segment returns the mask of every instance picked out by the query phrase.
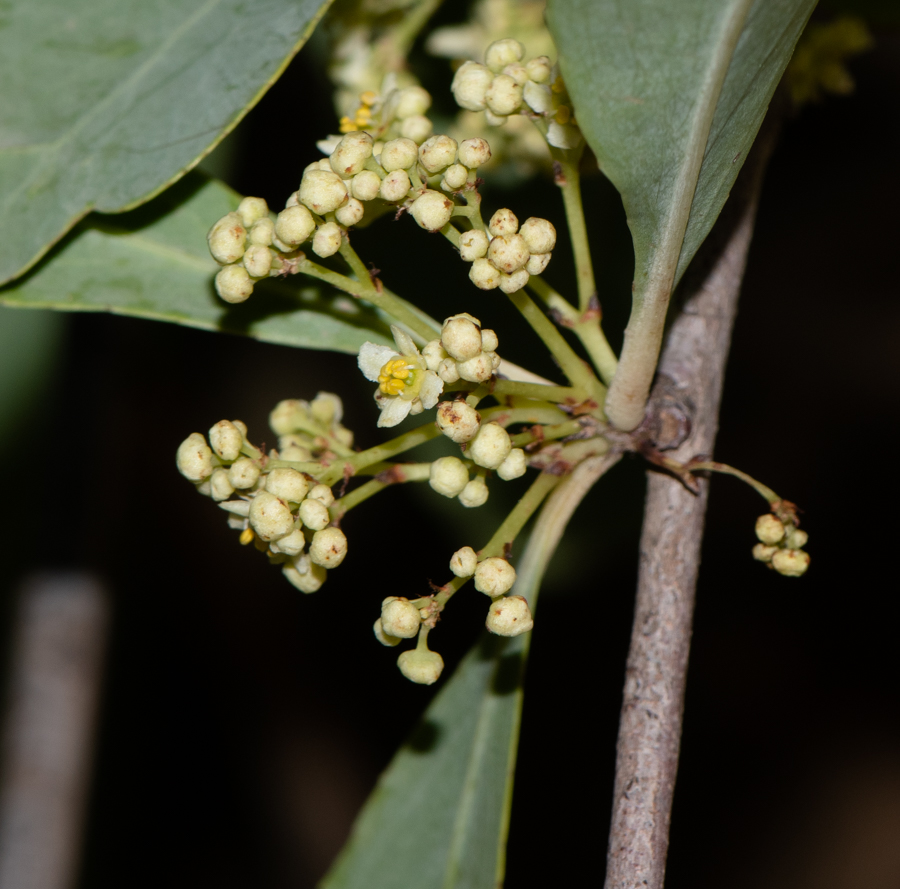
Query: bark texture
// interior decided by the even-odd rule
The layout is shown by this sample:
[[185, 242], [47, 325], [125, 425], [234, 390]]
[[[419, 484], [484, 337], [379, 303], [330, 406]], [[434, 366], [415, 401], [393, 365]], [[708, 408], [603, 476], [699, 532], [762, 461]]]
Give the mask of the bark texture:
[[[650, 471], [640, 549], [640, 565], [635, 614], [628, 658], [617, 747], [617, 761], [605, 889], [659, 889], [663, 886], [672, 803], [679, 750], [694, 600], [709, 482], [700, 479], [700, 494], [694, 495], [670, 475]], [[658, 406], [653, 430], [688, 436], [666, 455], [683, 462], [698, 454], [711, 454], [717, 429], [723, 379], [736, 306], [751, 238], [761, 174], [772, 140], [761, 137], [754, 157], [749, 158], [742, 177], [700, 261], [704, 264], [683, 289], [689, 295], [668, 334], [650, 407]]]

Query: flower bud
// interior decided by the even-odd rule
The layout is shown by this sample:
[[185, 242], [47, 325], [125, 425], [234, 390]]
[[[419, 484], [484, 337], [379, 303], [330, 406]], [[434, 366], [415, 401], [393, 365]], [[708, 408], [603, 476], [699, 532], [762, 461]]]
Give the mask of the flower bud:
[[212, 499], [218, 502], [227, 500], [234, 492], [234, 489], [228, 479], [228, 471], [222, 468], [214, 470], [209, 480], [210, 486], [210, 495]]
[[350, 198], [347, 203], [335, 211], [335, 218], [340, 225], [347, 227], [357, 225], [363, 218], [365, 210], [363, 204], [358, 200], [354, 198]]
[[468, 577], [474, 574], [477, 564], [477, 556], [473, 548], [466, 546], [456, 551], [451, 558], [449, 565], [451, 571], [455, 576], [462, 577]]
[[272, 255], [268, 247], [257, 245], [250, 245], [245, 252], [243, 258], [243, 264], [249, 275], [253, 278], [262, 278], [268, 276], [272, 265]]
[[485, 382], [490, 379], [493, 374], [494, 369], [493, 360], [493, 353], [488, 353], [480, 352], [476, 356], [465, 361], [457, 362], [457, 371], [461, 379], [472, 382]]
[[348, 196], [347, 187], [343, 181], [336, 173], [319, 170], [311, 170], [304, 173], [299, 190], [299, 199], [307, 208], [320, 215], [334, 211], [346, 201]]
[[307, 495], [308, 499], [315, 500], [321, 503], [327, 508], [331, 506], [334, 502], [334, 496], [331, 490], [328, 486], [319, 484], [314, 486]]
[[518, 63], [524, 56], [526, 48], [518, 41], [511, 38], [504, 38], [490, 44], [485, 53], [485, 64], [493, 71], [497, 72], [507, 65]]
[[486, 626], [489, 631], [500, 636], [515, 637], [531, 630], [534, 624], [528, 603], [522, 596], [509, 596], [498, 599], [491, 604], [486, 621]]
[[455, 162], [458, 145], [456, 141], [447, 135], [435, 135], [427, 139], [418, 149], [419, 162], [426, 171], [433, 174], [449, 166]]
[[485, 139], [476, 137], [464, 140], [459, 144], [458, 153], [458, 158], [459, 162], [469, 169], [475, 169], [487, 163], [491, 157], [491, 150], [489, 144]]
[[248, 229], [258, 221], [268, 215], [268, 207], [266, 201], [260, 197], [243, 197], [236, 210], [244, 226]]
[[250, 297], [253, 290], [253, 282], [247, 270], [242, 265], [227, 265], [216, 274], [214, 282], [217, 293], [224, 301], [233, 304], [241, 303]]
[[326, 427], [330, 427], [334, 424], [340, 422], [343, 416], [343, 406], [341, 398], [333, 393], [320, 391], [309, 405], [309, 411], [314, 420]]
[[530, 80], [539, 84], [547, 83], [551, 77], [552, 65], [548, 56], [538, 56], [526, 63], [526, 68]]
[[212, 473], [212, 452], [201, 433], [192, 433], [182, 443], [177, 450], [176, 463], [178, 469], [184, 477], [193, 482], [199, 482], [209, 477]]
[[499, 345], [499, 341], [495, 332], [490, 329], [482, 329], [481, 334], [482, 346], [482, 350], [486, 352], [496, 352]]
[[407, 170], [415, 164], [418, 157], [418, 145], [409, 138], [400, 138], [385, 142], [380, 157], [380, 162], [385, 171], [389, 173], [395, 170]]
[[481, 506], [487, 502], [489, 491], [484, 479], [479, 476], [470, 481], [465, 487], [458, 497], [461, 504], [467, 508], [476, 508]]
[[452, 456], [437, 458], [431, 465], [429, 483], [432, 489], [444, 496], [452, 498], [458, 496], [466, 486], [469, 480], [468, 469], [460, 459]]
[[485, 121], [489, 126], [498, 127], [505, 125], [508, 119], [508, 116], [498, 115], [487, 108], [484, 113], [484, 117]]
[[462, 233], [459, 240], [459, 250], [461, 258], [465, 261], [472, 262], [486, 256], [489, 244], [489, 240], [485, 232], [477, 229], [475, 229]]
[[530, 82], [530, 79], [526, 67], [520, 64], [511, 64], [504, 67], [501, 73], [510, 77], [520, 86], [523, 87]]
[[303, 552], [306, 541], [302, 530], [295, 528], [289, 534], [270, 544], [270, 549], [275, 553], [282, 553], [289, 556], [296, 556]]
[[419, 86], [411, 86], [400, 90], [395, 111], [396, 118], [401, 120], [416, 115], [423, 115], [431, 106], [432, 98], [428, 91]]
[[497, 469], [497, 473], [500, 478], [504, 480], [512, 480], [525, 474], [527, 467], [527, 462], [524, 450], [520, 448], [513, 448]]
[[211, 254], [216, 261], [224, 265], [237, 262], [243, 255], [247, 232], [238, 213], [232, 212], [218, 220], [212, 227], [207, 236], [208, 246]]
[[437, 681], [443, 669], [443, 660], [438, 653], [428, 650], [412, 649], [401, 653], [397, 662], [401, 673], [408, 679], [418, 684], [430, 685]]
[[307, 594], [316, 592], [322, 585], [327, 578], [327, 571], [320, 566], [312, 563], [307, 555], [303, 554], [294, 558], [288, 563], [283, 566], [283, 573], [290, 583], [303, 593]]
[[331, 168], [341, 179], [348, 179], [361, 172], [367, 159], [372, 156], [373, 139], [369, 134], [362, 131], [354, 131], [344, 135], [330, 156], [329, 160]]
[[327, 507], [317, 499], [306, 498], [300, 505], [299, 510], [299, 518], [306, 527], [314, 531], [318, 531], [322, 530], [328, 526], [331, 520]]
[[439, 364], [436, 372], [442, 381], [447, 384], [451, 384], [456, 382], [460, 379], [457, 363], [454, 359], [448, 357], [443, 360]]
[[467, 442], [474, 438], [480, 427], [480, 416], [476, 409], [470, 406], [464, 401], [443, 401], [438, 405], [436, 422], [442, 433], [451, 440], [457, 443]]
[[381, 617], [374, 622], [373, 630], [376, 637], [381, 644], [387, 647], [392, 647], [397, 645], [401, 641], [399, 637], [391, 636], [383, 631]]
[[327, 222], [318, 226], [312, 242], [312, 251], [322, 258], [326, 258], [333, 255], [339, 251], [342, 243], [343, 231], [337, 223], [333, 222]]
[[461, 164], [451, 164], [445, 171], [441, 182], [441, 186], [444, 190], [455, 191], [462, 189], [466, 185], [468, 178], [468, 169]]
[[404, 200], [407, 196], [411, 186], [410, 180], [408, 174], [403, 170], [395, 170], [387, 175], [381, 183], [379, 193], [382, 199], [389, 202], [396, 202]]
[[486, 104], [488, 109], [498, 116], [507, 116], [516, 112], [522, 106], [523, 92], [523, 87], [512, 77], [506, 74], [499, 74], [493, 80], [485, 95]]
[[267, 247], [273, 243], [274, 233], [274, 221], [267, 216], [254, 223], [248, 234], [249, 243]]
[[325, 568], [332, 569], [340, 565], [347, 554], [348, 545], [346, 537], [339, 528], [330, 527], [315, 532], [309, 548], [309, 555], [312, 562]]
[[784, 542], [786, 547], [790, 549], [801, 549], [808, 541], [808, 533], [795, 527], [788, 527]]
[[529, 250], [523, 237], [518, 234], [496, 236], [491, 240], [487, 256], [490, 262], [500, 271], [510, 274], [524, 267], [530, 256]]
[[516, 579], [516, 570], [507, 560], [497, 557], [491, 557], [479, 562], [476, 568], [474, 576], [475, 589], [492, 597], [504, 595], [513, 587]]
[[518, 231], [518, 219], [512, 211], [506, 208], [502, 208], [494, 213], [489, 223], [489, 231], [491, 235], [495, 237], [516, 234]]
[[239, 457], [243, 443], [243, 437], [239, 429], [231, 422], [227, 420], [221, 420], [209, 430], [209, 443], [217, 455], [224, 461], [230, 463], [234, 461]]
[[537, 114], [547, 114], [553, 111], [554, 99], [551, 88], [545, 84], [538, 84], [530, 81], [523, 86], [523, 101], [529, 108]]
[[460, 314], [447, 318], [444, 322], [441, 332], [441, 342], [448, 355], [459, 361], [464, 361], [474, 357], [482, 352], [480, 327], [468, 314]]
[[418, 609], [406, 598], [390, 596], [383, 600], [381, 614], [381, 623], [383, 631], [388, 635], [400, 638], [413, 638], [418, 634], [421, 621]]
[[804, 574], [808, 568], [810, 563], [810, 556], [802, 550], [794, 549], [779, 549], [772, 557], [771, 563], [775, 570], [779, 573], [785, 576], [798, 577]]
[[451, 85], [451, 90], [457, 103], [465, 110], [474, 111], [483, 111], [486, 106], [486, 93], [493, 80], [493, 73], [485, 66], [472, 61], [467, 61], [457, 70]]
[[469, 445], [466, 454], [478, 465], [490, 469], [497, 469], [507, 457], [512, 448], [509, 436], [505, 429], [494, 421], [481, 426], [479, 432]]
[[448, 357], [441, 343], [440, 339], [434, 339], [425, 344], [421, 351], [422, 356], [428, 370], [436, 371], [443, 360]]
[[400, 133], [402, 137], [410, 139], [418, 145], [426, 141], [433, 131], [433, 124], [427, 117], [420, 115], [414, 115], [402, 120], [400, 127]]
[[453, 202], [444, 195], [439, 192], [431, 190], [427, 190], [412, 203], [409, 211], [420, 227], [428, 231], [438, 231], [450, 221], [454, 206]]
[[785, 534], [785, 528], [782, 522], [773, 514], [766, 514], [757, 519], [755, 528], [756, 536], [763, 544], [770, 545], [778, 544], [783, 538]]
[[529, 278], [528, 272], [523, 268], [509, 275], [502, 273], [499, 284], [499, 289], [503, 292], [509, 294], [515, 293], [523, 288], [527, 285]]
[[293, 517], [287, 503], [268, 491], [261, 491], [251, 500], [249, 515], [250, 524], [258, 536], [266, 542], [278, 539], [285, 536], [293, 530]]
[[266, 490], [281, 500], [299, 503], [305, 498], [309, 488], [309, 483], [303, 474], [293, 468], [276, 468], [269, 472], [266, 481]]
[[360, 201], [370, 201], [374, 199], [378, 196], [381, 185], [381, 179], [376, 172], [368, 170], [363, 171], [354, 176], [350, 183], [350, 190], [353, 197]]
[[773, 555], [780, 549], [776, 546], [759, 543], [753, 547], [752, 554], [754, 559], [764, 562], [771, 562]]
[[275, 223], [275, 235], [284, 243], [295, 247], [309, 239], [316, 227], [316, 223], [308, 208], [302, 204], [284, 209], [277, 215]]
[[476, 287], [483, 290], [490, 290], [499, 287], [502, 273], [493, 266], [487, 258], [479, 258], [474, 260], [469, 272], [469, 278]]
[[529, 217], [522, 225], [519, 232], [525, 242], [530, 253], [535, 254], [551, 253], [555, 246], [557, 236], [555, 227], [548, 220], [536, 217]]
[[539, 275], [543, 273], [550, 261], [552, 253], [546, 253], [544, 254], [531, 254], [524, 268], [529, 275]]
[[255, 485], [260, 475], [260, 471], [258, 467], [250, 457], [239, 457], [231, 466], [228, 471], [228, 478], [230, 483], [235, 489], [244, 490], [251, 488]]
[[287, 399], [278, 403], [269, 415], [269, 425], [277, 435], [288, 435], [304, 427], [308, 421], [308, 405], [305, 401], [294, 399]]

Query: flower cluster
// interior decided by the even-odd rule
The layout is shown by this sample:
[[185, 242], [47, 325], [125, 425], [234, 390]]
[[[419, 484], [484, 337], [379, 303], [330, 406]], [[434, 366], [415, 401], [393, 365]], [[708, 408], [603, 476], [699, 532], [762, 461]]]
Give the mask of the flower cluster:
[[787, 522], [772, 513], [758, 517], [755, 530], [759, 542], [753, 548], [754, 559], [767, 563], [769, 567], [786, 576], [800, 576], [805, 573], [810, 563], [810, 557], [802, 548], [807, 543], [808, 537], [807, 533], [796, 526], [796, 520], [793, 516], [787, 517]]

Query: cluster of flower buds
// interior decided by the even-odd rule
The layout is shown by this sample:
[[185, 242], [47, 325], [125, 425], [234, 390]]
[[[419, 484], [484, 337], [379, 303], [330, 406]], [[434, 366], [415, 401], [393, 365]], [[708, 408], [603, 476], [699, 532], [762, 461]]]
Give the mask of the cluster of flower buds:
[[461, 257], [472, 264], [469, 274], [470, 280], [481, 290], [499, 289], [508, 294], [522, 289], [528, 282], [530, 276], [541, 274], [549, 262], [556, 243], [556, 230], [552, 223], [543, 218], [529, 217], [520, 227], [518, 219], [512, 211], [504, 208], [499, 210], [491, 217], [487, 232], [475, 228], [460, 235], [459, 250]]
[[381, 614], [373, 628], [376, 638], [385, 646], [394, 647], [404, 639], [419, 638], [416, 648], [402, 652], [397, 659], [398, 666], [405, 677], [419, 684], [431, 685], [440, 677], [444, 664], [442, 657], [438, 653], [428, 649], [426, 640], [428, 632], [436, 624], [438, 612], [431, 597], [412, 601], [402, 597], [389, 596], [382, 601]]
[[352, 434], [340, 424], [342, 407], [339, 398], [329, 393], [321, 393], [310, 403], [294, 400], [281, 402], [271, 414], [270, 423], [279, 438], [279, 449], [264, 455], [247, 440], [247, 427], [240, 421], [221, 420], [209, 430], [208, 441], [201, 433], [192, 433], [178, 448], [176, 459], [178, 470], [197, 487], [198, 491], [218, 502], [229, 514], [228, 526], [241, 531], [241, 544], [253, 543], [276, 564], [280, 564], [285, 577], [304, 594], [317, 591], [325, 580], [327, 571], [340, 565], [347, 553], [347, 537], [333, 523], [329, 508], [335, 500], [330, 487], [317, 483], [311, 475], [287, 466], [273, 466], [273, 461], [314, 462], [326, 456], [333, 442], [348, 447], [352, 444]]
[[759, 516], [754, 530], [759, 541], [753, 548], [754, 558], [765, 563], [782, 575], [795, 577], [803, 575], [809, 566], [811, 557], [802, 549], [808, 539], [808, 535], [791, 521], [785, 522], [773, 513]]
[[516, 580], [516, 570], [507, 560], [497, 557], [490, 557], [478, 561], [476, 552], [470, 547], [463, 547], [451, 556], [450, 569], [458, 577], [474, 577], [475, 588], [492, 599], [486, 620], [486, 627], [492, 633], [503, 636], [514, 637], [529, 631], [533, 628], [533, 620], [527, 600], [522, 596], [508, 595]]
[[546, 122], [547, 130], [546, 138], [550, 145], [560, 148], [572, 148], [578, 145], [582, 138], [574, 119], [564, 85], [557, 69], [546, 56], [539, 56], [524, 63], [525, 47], [515, 39], [505, 38], [492, 43], [486, 50], [484, 64], [468, 60], [456, 71], [451, 88], [455, 99], [462, 108], [471, 111], [484, 111], [486, 121], [493, 126], [502, 126], [512, 114], [524, 113], [533, 118], [541, 118]]

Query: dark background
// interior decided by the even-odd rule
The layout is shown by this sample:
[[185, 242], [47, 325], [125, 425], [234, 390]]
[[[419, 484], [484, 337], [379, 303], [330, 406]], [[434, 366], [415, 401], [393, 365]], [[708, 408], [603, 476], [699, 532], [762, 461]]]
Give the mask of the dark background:
[[[350, 356], [305, 352], [171, 326], [97, 315], [69, 317], [55, 377], [35, 410], [4, 440], [8, 508], [2, 516], [6, 602], [22, 577], [39, 567], [86, 568], [99, 572], [114, 601], [114, 612], [81, 886], [260, 887], [311, 887], [341, 845], [356, 809], [432, 694], [400, 678], [393, 653], [375, 644], [370, 631], [382, 595], [441, 579], [448, 554], [461, 544], [485, 539], [518, 488], [493, 486], [491, 505], [476, 516], [423, 490], [390, 490], [345, 521], [352, 554], [317, 595], [300, 595], [250, 547], [242, 548], [211, 501], [197, 496], [174, 469], [174, 451], [183, 437], [224, 417], [246, 420], [252, 440], [268, 439], [266, 414], [279, 399], [338, 391], [362, 446], [378, 441], [371, 390]], [[900, 887], [900, 722], [896, 630], [897, 475], [892, 462], [900, 430], [900, 305], [897, 280], [900, 132], [900, 41], [894, 32], [853, 63], [857, 92], [806, 109], [786, 125], [766, 178], [727, 375], [717, 457], [749, 472], [801, 506], [813, 562], [805, 579], [782, 578], [752, 561], [753, 527], [763, 501], [733, 479], [714, 479], [703, 555], [667, 886], [826, 889]], [[510, 846], [508, 886], [532, 886], [558, 880], [598, 882], [608, 826], [617, 720], [632, 610], [644, 468], [628, 459], [593, 491], [575, 518], [547, 579], [532, 647]], [[533, 338], [493, 295], [475, 294], [442, 241], [385, 222], [358, 235], [361, 254], [375, 259], [393, 290], [433, 306], [437, 316], [468, 309], [499, 331], [502, 355], [532, 365]], [[233, 185], [281, 205], [318, 137], [333, 126], [324, 82], [319, 82], [321, 132], [286, 131], [284, 104], [317, 74], [301, 56], [235, 135]], [[597, 174], [585, 183], [610, 338], [625, 324], [631, 259], [627, 228], [611, 187]], [[463, 595], [433, 641], [451, 666], [477, 635], [483, 604]], [[539, 180], [512, 205], [527, 214], [561, 217], [552, 184]], [[403, 553], [385, 547], [384, 526], [407, 518], [411, 543]], [[274, 139], [287, 139], [298, 169], [271, 163]], [[562, 245], [547, 277], [566, 286]], [[503, 206], [505, 194], [487, 192], [487, 207]]]

